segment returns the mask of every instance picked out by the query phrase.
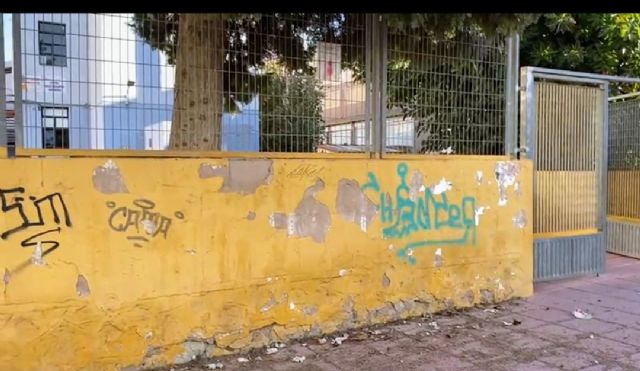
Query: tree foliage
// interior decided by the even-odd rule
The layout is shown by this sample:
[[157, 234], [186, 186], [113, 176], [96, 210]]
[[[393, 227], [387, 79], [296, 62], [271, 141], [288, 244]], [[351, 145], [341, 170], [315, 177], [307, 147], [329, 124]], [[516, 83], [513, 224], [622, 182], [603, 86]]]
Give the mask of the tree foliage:
[[[468, 148], [457, 148], [456, 152], [475, 153], [492, 153], [500, 151], [498, 147], [477, 148], [484, 143], [501, 143], [500, 134], [491, 123], [497, 120], [491, 114], [501, 109], [502, 99], [493, 83], [504, 71], [491, 53], [494, 36], [520, 30], [537, 19], [537, 15], [525, 14], [388, 14], [384, 16], [392, 36], [388, 37], [389, 59], [387, 102], [389, 108], [400, 108], [405, 116], [416, 121], [422, 144], [420, 151], [438, 150], [446, 147], [447, 141], [453, 138], [469, 138]], [[296, 113], [298, 108], [291, 106], [291, 92], [297, 92], [311, 95], [299, 101], [305, 104], [318, 104], [314, 107], [300, 107], [308, 111], [320, 112], [320, 101], [315, 89], [304, 87], [306, 79], [295, 79], [288, 83], [286, 77], [265, 73], [265, 63], [275, 59], [289, 76], [314, 74], [313, 67], [308, 63], [314, 54], [319, 41], [343, 45], [341, 56], [343, 67], [351, 69], [356, 80], [365, 80], [365, 18], [363, 14], [327, 13], [273, 13], [269, 14], [225, 14], [224, 38], [223, 95], [226, 111], [232, 111], [258, 94], [262, 94], [263, 125], [267, 125], [271, 132], [281, 132], [314, 126], [306, 118], [317, 118], [318, 114], [302, 115], [304, 122], [295, 127], [291, 120], [274, 120], [281, 112]], [[140, 36], [156, 48], [166, 53], [173, 64], [175, 59], [177, 34], [179, 30], [180, 15], [173, 13], [136, 14], [132, 25]], [[295, 149], [288, 140], [278, 141], [271, 135], [262, 141], [262, 147], [269, 150]], [[314, 144], [314, 139], [303, 145], [305, 151]], [[465, 46], [465, 42], [479, 43], [477, 48]], [[313, 129], [308, 138], [319, 137]]]
[[268, 152], [315, 152], [323, 137], [322, 114], [322, 101], [324, 94], [320, 85], [313, 76], [286, 76], [273, 74], [260, 95], [261, 123], [260, 150]]
[[[556, 14], [546, 14], [539, 18], [537, 22], [526, 28], [522, 35], [521, 42], [521, 65], [526, 65], [614, 75], [640, 76], [640, 13], [616, 14], [558, 13]], [[638, 86], [617, 86], [617, 91], [621, 93], [638, 90]]]

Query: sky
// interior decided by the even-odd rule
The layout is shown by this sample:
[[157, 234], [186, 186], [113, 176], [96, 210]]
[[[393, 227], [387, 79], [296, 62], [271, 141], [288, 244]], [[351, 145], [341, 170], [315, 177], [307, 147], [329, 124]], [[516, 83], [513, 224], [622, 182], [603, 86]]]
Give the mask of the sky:
[[11, 40], [12, 40], [11, 36], [12, 28], [12, 15], [10, 14], [2, 13], [3, 18], [4, 38], [5, 41], [4, 50], [5, 61], [9, 61], [12, 60], [12, 44]]

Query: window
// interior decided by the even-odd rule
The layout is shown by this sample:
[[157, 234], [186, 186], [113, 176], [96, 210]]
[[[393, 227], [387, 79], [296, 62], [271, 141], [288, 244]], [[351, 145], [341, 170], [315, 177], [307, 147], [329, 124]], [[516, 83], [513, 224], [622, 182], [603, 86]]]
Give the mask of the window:
[[42, 107], [42, 126], [43, 148], [69, 148], [69, 110], [65, 107]]
[[38, 25], [39, 46], [40, 64], [42, 65], [57, 66], [67, 66], [66, 36], [66, 25], [57, 23], [43, 22], [40, 21]]

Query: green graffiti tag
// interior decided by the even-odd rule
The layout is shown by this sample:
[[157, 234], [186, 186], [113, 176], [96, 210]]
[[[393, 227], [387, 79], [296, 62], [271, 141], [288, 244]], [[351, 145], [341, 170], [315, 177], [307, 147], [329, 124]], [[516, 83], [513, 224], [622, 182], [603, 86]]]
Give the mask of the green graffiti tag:
[[424, 188], [424, 195], [418, 195], [412, 200], [410, 196], [411, 190], [407, 183], [408, 165], [403, 162], [397, 165], [397, 174], [400, 178], [400, 182], [395, 191], [395, 205], [390, 193], [382, 191], [376, 176], [372, 172], [368, 172], [368, 182], [361, 187], [362, 191], [370, 189], [378, 193], [380, 202], [377, 207], [381, 215], [381, 220], [384, 225], [383, 236], [388, 239], [404, 239], [411, 236], [420, 231], [437, 231], [447, 228], [463, 232], [459, 238], [447, 239], [435, 239], [421, 240], [409, 242], [397, 252], [398, 257], [410, 264], [416, 264], [416, 259], [413, 255], [415, 249], [434, 246], [457, 246], [476, 245], [476, 227], [475, 220], [476, 200], [473, 196], [464, 196], [459, 204], [451, 203], [444, 192], [435, 193], [431, 188]]

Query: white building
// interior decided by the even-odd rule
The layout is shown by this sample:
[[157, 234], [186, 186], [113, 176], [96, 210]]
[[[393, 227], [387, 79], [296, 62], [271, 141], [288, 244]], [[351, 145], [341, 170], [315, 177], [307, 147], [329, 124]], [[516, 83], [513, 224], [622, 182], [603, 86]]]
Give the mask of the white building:
[[[131, 26], [132, 14], [24, 14], [20, 14], [23, 117], [23, 146], [29, 148], [117, 149], [165, 149], [169, 141], [174, 91], [174, 67], [168, 64], [164, 53], [154, 50], [135, 33]], [[222, 129], [222, 145], [224, 150], [259, 151], [259, 109], [257, 98], [243, 108], [242, 114], [224, 114]], [[13, 100], [13, 70], [12, 55], [6, 55], [7, 101]], [[5, 33], [5, 42], [12, 43], [12, 35]]]

